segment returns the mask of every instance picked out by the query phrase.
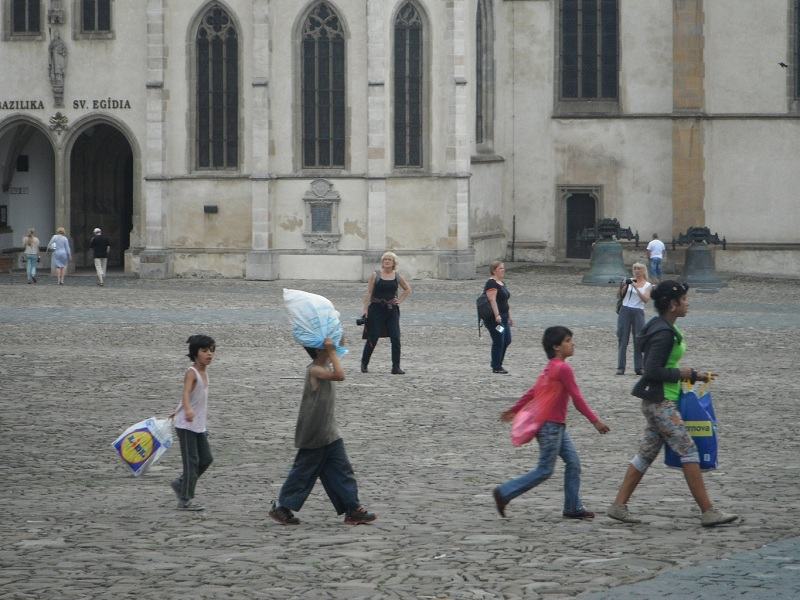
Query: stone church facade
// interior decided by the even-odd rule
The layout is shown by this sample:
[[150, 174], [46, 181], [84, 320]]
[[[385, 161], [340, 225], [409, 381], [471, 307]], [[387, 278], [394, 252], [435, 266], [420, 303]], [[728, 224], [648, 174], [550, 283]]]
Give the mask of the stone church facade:
[[275, 0], [0, 0], [0, 252], [17, 247], [29, 226], [46, 240], [58, 225], [67, 228], [79, 267], [91, 264], [87, 248], [90, 231], [99, 225], [113, 240], [110, 264], [149, 278], [201, 276], [359, 280], [368, 275], [385, 249], [394, 249], [410, 277], [469, 278], [478, 267], [498, 258], [544, 262], [587, 257], [579, 232], [602, 217], [614, 217], [646, 239], [655, 231], [666, 241], [694, 226], [706, 226], [727, 240], [727, 250], [716, 250], [717, 267], [734, 272], [800, 275], [800, 0]]

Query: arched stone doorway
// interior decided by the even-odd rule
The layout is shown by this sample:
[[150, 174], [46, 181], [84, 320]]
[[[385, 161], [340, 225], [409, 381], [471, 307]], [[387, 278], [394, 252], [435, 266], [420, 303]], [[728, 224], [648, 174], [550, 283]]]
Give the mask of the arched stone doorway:
[[76, 267], [92, 266], [92, 254], [88, 246], [92, 231], [96, 227], [100, 227], [111, 243], [108, 261], [109, 267], [124, 267], [124, 253], [130, 246], [133, 223], [133, 177], [134, 161], [132, 148], [124, 134], [115, 127], [106, 123], [96, 123], [82, 130], [72, 145], [69, 158], [70, 182], [70, 231], [74, 246]]
[[55, 154], [51, 140], [41, 127], [32, 120], [20, 119], [0, 126], [0, 208], [0, 250], [21, 246], [22, 238], [29, 228], [34, 228], [42, 246], [46, 244], [56, 227], [55, 218]]

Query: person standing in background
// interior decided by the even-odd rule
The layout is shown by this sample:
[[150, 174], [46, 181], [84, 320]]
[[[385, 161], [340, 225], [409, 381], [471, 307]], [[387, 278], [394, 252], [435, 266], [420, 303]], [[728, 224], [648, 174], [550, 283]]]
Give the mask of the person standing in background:
[[648, 244], [646, 248], [650, 265], [650, 275], [657, 283], [662, 279], [662, 263], [665, 256], [665, 244], [658, 238], [658, 234], [654, 233], [652, 237], [653, 238]]

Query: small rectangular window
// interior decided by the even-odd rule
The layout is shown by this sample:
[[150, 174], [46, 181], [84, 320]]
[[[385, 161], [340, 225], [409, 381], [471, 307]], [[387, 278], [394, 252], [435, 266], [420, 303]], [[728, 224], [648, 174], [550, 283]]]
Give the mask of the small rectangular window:
[[29, 155], [18, 155], [16, 163], [16, 172], [29, 172]]
[[41, 29], [40, 22], [40, 0], [12, 0], [11, 5], [11, 35], [20, 34], [24, 35], [29, 34], [39, 34]]
[[82, 32], [87, 33], [102, 33], [111, 31], [111, 8], [110, 4], [111, 0], [82, 0]]

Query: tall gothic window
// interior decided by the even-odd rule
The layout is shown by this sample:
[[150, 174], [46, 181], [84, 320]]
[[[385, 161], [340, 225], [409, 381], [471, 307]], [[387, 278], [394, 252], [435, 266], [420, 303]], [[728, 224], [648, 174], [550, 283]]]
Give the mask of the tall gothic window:
[[794, 90], [793, 90], [795, 99], [800, 99], [800, 0], [795, 0], [793, 13], [794, 21], [792, 25], [794, 32]]
[[238, 36], [231, 18], [220, 5], [212, 5], [203, 16], [196, 35], [197, 113], [196, 127], [197, 145], [197, 168], [225, 169], [238, 167]]
[[11, 5], [11, 34], [36, 34], [40, 33], [41, 26], [40, 7], [40, 0], [12, 0]]
[[111, 4], [110, 0], [82, 0], [82, 32], [107, 32], [111, 31]]
[[561, 37], [561, 99], [602, 100], [616, 100], [618, 96], [618, 0], [562, 0], [560, 17]]
[[323, 1], [314, 6], [303, 24], [301, 53], [302, 69], [301, 93], [302, 97], [302, 147], [304, 167], [328, 167], [343, 168], [345, 164], [345, 46], [344, 33], [340, 19], [330, 5]]
[[476, 118], [475, 126], [476, 144], [484, 144], [491, 141], [493, 131], [493, 112], [494, 70], [493, 49], [494, 41], [492, 0], [479, 0], [477, 5], [476, 24]]
[[422, 152], [423, 148], [422, 131], [423, 109], [423, 22], [418, 10], [412, 2], [406, 2], [397, 13], [394, 25], [394, 165], [400, 167], [421, 167], [423, 163]]

